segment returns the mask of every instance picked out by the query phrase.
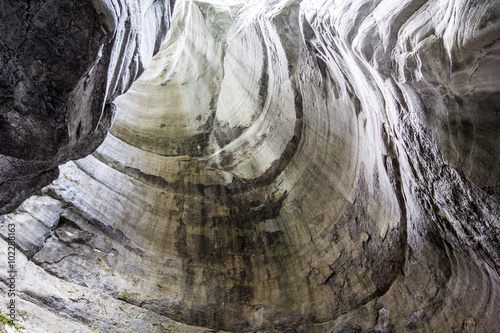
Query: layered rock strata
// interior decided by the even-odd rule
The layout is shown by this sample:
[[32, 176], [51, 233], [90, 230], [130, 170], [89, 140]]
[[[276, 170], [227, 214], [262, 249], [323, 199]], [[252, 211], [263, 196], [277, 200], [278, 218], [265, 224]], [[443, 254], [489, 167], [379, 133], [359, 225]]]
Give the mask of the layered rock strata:
[[16, 212], [2, 216], [3, 224], [14, 223], [18, 226], [20, 313], [22, 326], [58, 332], [56, 322], [71, 326], [75, 332], [194, 332], [208, 329], [241, 332], [497, 332], [496, 310], [500, 307], [499, 135], [499, 58], [500, 8], [497, 2], [420, 0], [390, 1], [199, 1], [178, 1], [168, 36], [145, 72], [125, 94], [116, 99], [116, 118], [103, 144], [89, 157], [62, 165], [60, 178], [25, 202]]
[[114, 111], [113, 100], [128, 89], [130, 85], [144, 69], [153, 55], [158, 50], [170, 23], [170, 3], [166, 1], [144, 0], [107, 0], [75, 1], [49, 0], [25, 1], [5, 0], [0, 5], [0, 104], [0, 214], [8, 213], [29, 196], [58, 177], [57, 165], [88, 155], [100, 145], [110, 127]]

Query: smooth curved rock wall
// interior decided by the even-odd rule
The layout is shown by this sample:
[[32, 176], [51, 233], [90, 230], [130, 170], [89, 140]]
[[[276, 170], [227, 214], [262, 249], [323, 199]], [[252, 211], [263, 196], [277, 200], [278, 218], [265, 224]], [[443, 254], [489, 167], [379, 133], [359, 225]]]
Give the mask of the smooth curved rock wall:
[[30, 195], [59, 176], [57, 166], [70, 160], [84, 157], [94, 151], [102, 142], [111, 124], [114, 111], [113, 100], [128, 89], [137, 76], [142, 72], [162, 42], [170, 23], [170, 3], [166, 1], [140, 0], [107, 0], [77, 1], [41, 0], [24, 2], [5, 0], [0, 6], [0, 116], [0, 213], [4, 214], [11, 211]]
[[[500, 17], [496, 1], [310, 1], [178, 1], [169, 33], [157, 56], [128, 92], [116, 99], [117, 116], [103, 144], [89, 157], [61, 166], [61, 176], [3, 220], [16, 222], [24, 231], [16, 243], [26, 256], [20, 276], [22, 307], [44, 309], [58, 322], [69, 323], [82, 332], [192, 332], [206, 328], [225, 331], [330, 332], [496, 332], [496, 311], [500, 305], [498, 170], [498, 109], [497, 40], [500, 29]], [[49, 324], [27, 312], [20, 322], [27, 327]], [[47, 283], [35, 284], [35, 279], [46, 279]]]

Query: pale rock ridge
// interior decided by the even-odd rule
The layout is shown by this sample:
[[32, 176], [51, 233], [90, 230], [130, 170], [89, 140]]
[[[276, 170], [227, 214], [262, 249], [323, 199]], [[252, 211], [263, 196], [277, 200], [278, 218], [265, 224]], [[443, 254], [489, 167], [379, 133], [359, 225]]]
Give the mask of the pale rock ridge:
[[[128, 92], [116, 99], [117, 115], [109, 134], [93, 155], [61, 166], [61, 177], [4, 218], [3, 225], [13, 220], [24, 231], [16, 242], [20, 251], [22, 308], [46, 311], [53, 321], [72, 325], [76, 332], [196, 332], [207, 328], [226, 331], [331, 332], [494, 332], [498, 329], [496, 312], [500, 305], [500, 208], [498, 202], [498, 88], [498, 37], [500, 30], [500, 11], [495, 1], [313, 1], [186, 1], [177, 2], [171, 29], [157, 56]], [[57, 332], [56, 328], [26, 311], [21, 324]]]

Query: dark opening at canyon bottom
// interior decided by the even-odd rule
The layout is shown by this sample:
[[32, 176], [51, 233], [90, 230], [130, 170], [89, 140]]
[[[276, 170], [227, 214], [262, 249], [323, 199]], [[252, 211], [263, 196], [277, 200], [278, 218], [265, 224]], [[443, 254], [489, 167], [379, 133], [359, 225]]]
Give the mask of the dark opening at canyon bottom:
[[0, 293], [0, 332], [66, 333], [71, 332], [308, 332], [319, 333], [431, 332], [500, 333], [500, 48], [500, 2], [496, 0], [176, 0], [0, 0]]

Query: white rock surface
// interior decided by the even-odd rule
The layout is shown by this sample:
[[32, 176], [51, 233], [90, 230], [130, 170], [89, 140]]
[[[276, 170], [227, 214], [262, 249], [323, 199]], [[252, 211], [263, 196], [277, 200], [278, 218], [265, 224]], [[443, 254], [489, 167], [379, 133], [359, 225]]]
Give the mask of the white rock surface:
[[[178, 1], [167, 39], [142, 76], [117, 101], [116, 119], [103, 144], [90, 156], [61, 166], [61, 176], [6, 219], [27, 223], [30, 215], [47, 227], [58, 225], [23, 270], [21, 299], [58, 315], [57, 320], [98, 332], [194, 332], [203, 328], [236, 332], [494, 332], [497, 328], [496, 312], [500, 304], [500, 233], [498, 124], [500, 77], [497, 72], [500, 7], [496, 1], [481, 2], [432, 0], [376, 1], [363, 0], [213, 1]], [[36, 228], [17, 243], [22, 250], [41, 238]], [[26, 315], [21, 323], [27, 327], [40, 319]], [[46, 281], [37, 289], [35, 280]]]

